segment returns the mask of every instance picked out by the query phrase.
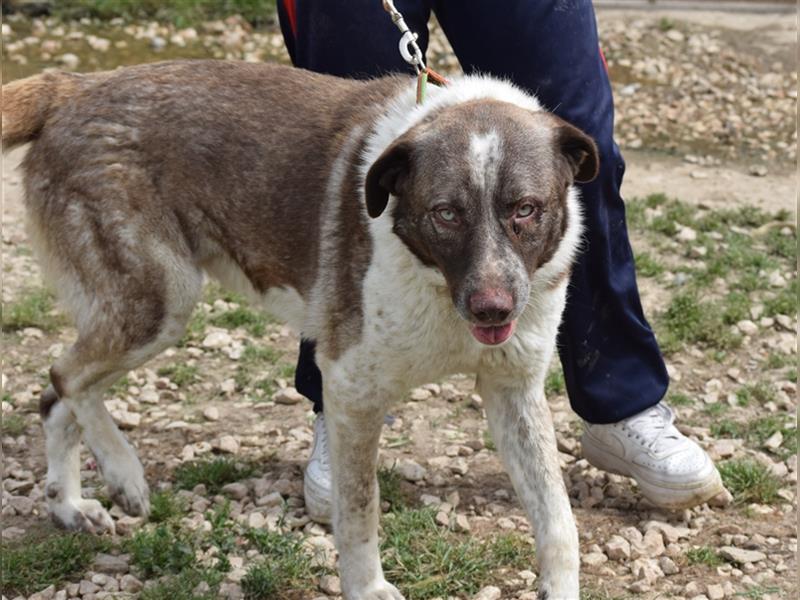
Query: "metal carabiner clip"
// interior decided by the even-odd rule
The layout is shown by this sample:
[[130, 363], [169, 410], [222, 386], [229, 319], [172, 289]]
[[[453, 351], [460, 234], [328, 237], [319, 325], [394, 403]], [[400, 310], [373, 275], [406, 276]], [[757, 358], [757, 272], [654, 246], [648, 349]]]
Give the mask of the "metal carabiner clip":
[[[399, 42], [399, 51], [405, 61], [410, 64], [415, 66], [419, 66], [421, 62], [416, 45], [416, 41], [419, 36], [409, 30], [403, 34]], [[408, 48], [413, 44], [413, 54]]]

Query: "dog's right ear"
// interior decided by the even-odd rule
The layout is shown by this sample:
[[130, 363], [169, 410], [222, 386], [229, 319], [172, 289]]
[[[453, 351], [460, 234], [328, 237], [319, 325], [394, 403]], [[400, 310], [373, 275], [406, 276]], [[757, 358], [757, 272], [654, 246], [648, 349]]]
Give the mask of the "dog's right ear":
[[389, 194], [398, 196], [410, 168], [411, 145], [409, 141], [400, 139], [396, 141], [386, 149], [370, 168], [367, 174], [365, 184], [365, 191], [367, 210], [370, 217], [375, 218], [381, 215], [388, 203]]

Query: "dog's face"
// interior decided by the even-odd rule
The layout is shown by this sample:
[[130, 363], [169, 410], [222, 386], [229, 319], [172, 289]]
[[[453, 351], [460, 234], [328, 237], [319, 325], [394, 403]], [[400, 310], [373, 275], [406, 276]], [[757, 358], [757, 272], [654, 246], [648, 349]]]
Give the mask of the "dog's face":
[[389, 193], [399, 198], [392, 215], [394, 232], [425, 266], [438, 269], [446, 279], [455, 308], [467, 322], [474, 337], [483, 344], [494, 345], [507, 341], [529, 298], [531, 274], [554, 255], [568, 224], [567, 193], [573, 182], [587, 182], [597, 176], [598, 158], [595, 143], [582, 132], [549, 113], [528, 111], [513, 105], [493, 100], [478, 100], [443, 109], [408, 131], [391, 145], [370, 168], [365, 185], [368, 214], [377, 218], [387, 206]]

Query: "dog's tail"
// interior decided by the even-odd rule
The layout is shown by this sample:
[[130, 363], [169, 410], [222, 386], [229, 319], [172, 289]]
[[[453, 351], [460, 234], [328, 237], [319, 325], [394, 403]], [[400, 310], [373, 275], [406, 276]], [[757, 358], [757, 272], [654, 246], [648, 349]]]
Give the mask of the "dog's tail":
[[40, 133], [53, 110], [62, 104], [78, 90], [81, 76], [63, 72], [50, 72], [14, 81], [3, 86], [0, 98], [2, 117], [2, 146], [4, 152], [32, 140]]

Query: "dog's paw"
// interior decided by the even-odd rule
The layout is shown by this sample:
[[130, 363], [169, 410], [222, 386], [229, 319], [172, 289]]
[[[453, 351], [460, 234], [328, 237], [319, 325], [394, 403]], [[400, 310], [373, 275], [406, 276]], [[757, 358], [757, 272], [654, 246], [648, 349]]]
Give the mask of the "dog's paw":
[[149, 494], [149, 488], [143, 477], [131, 477], [119, 482], [106, 481], [110, 499], [120, 506], [128, 515], [146, 517], [150, 513]]
[[354, 600], [404, 600], [404, 596], [395, 587], [384, 580], [371, 585], [361, 593], [356, 593], [353, 597]]
[[115, 523], [109, 514], [97, 500], [91, 499], [79, 499], [74, 501], [63, 500], [49, 504], [49, 512], [52, 520], [57, 526], [70, 531], [80, 531], [94, 534], [115, 533]]
[[542, 581], [539, 586], [537, 596], [537, 600], [579, 600], [580, 596], [578, 583], [573, 583], [571, 577], [563, 577]]

